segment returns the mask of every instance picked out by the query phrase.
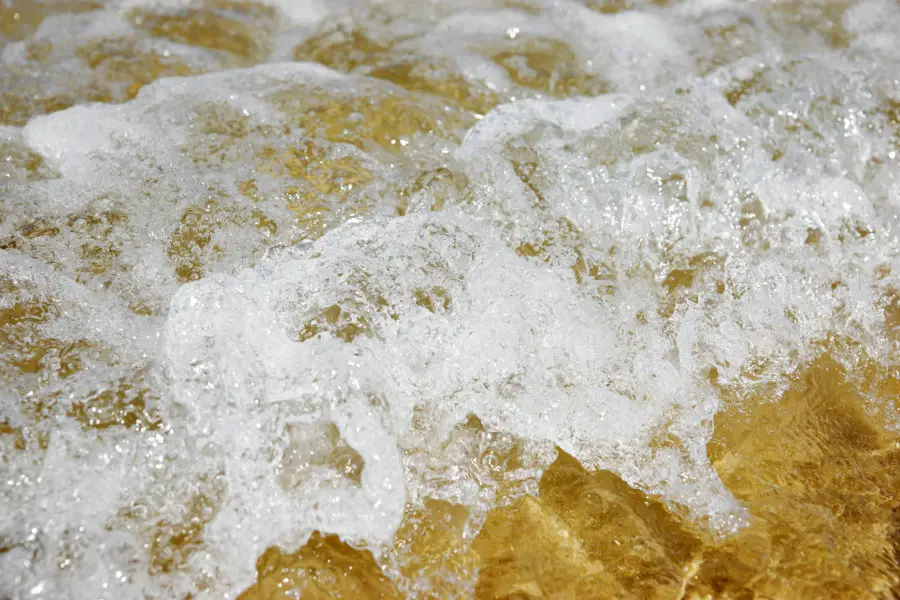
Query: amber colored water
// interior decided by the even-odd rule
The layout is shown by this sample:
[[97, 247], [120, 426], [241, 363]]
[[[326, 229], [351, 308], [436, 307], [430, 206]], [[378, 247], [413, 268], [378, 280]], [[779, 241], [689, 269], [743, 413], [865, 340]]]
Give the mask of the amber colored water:
[[[476, 599], [685, 598], [892, 598], [900, 592], [900, 435], [888, 432], [860, 408], [862, 387], [886, 398], [898, 398], [900, 383], [895, 374], [867, 371], [850, 375], [826, 357], [807, 367], [782, 397], [760, 397], [718, 415], [709, 454], [727, 487], [749, 508], [753, 522], [736, 536], [716, 540], [657, 501], [632, 488], [611, 472], [587, 470], [563, 451], [541, 480], [539, 496], [519, 499], [510, 506], [493, 510], [469, 549], [461, 541], [465, 508], [434, 502], [423, 512], [411, 512], [396, 542], [402, 572], [431, 581], [428, 598], [452, 597], [459, 592], [450, 576], [474, 577]], [[402, 598], [405, 594], [382, 573], [369, 552], [356, 550], [333, 536], [316, 535], [297, 553], [285, 553], [273, 548], [257, 560], [258, 580], [241, 598], [290, 598], [298, 588], [309, 598]]]

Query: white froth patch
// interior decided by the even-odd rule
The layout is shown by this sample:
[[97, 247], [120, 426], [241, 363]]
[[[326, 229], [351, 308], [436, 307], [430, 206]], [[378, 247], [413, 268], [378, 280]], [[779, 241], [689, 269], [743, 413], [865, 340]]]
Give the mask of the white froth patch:
[[553, 2], [547, 13], [537, 16], [514, 10], [462, 11], [443, 20], [432, 31], [414, 43], [436, 56], [441, 56], [455, 61], [467, 77], [482, 80], [495, 89], [507, 89], [511, 84], [503, 69], [479, 56], [477, 48], [495, 46], [507, 40], [555, 39], [564, 41], [579, 59], [585, 72], [600, 75], [618, 90], [636, 92], [665, 80], [672, 80], [691, 71], [692, 60], [665, 21], [654, 15], [637, 11], [630, 11], [614, 14], [600, 14], [574, 2]]
[[332, 81], [344, 81], [343, 75], [315, 63], [272, 63], [246, 69], [237, 69], [193, 77], [161, 79], [143, 88], [134, 101], [120, 105], [94, 105], [80, 106], [32, 119], [23, 129], [24, 138], [32, 150], [39, 153], [69, 179], [87, 187], [99, 177], [89, 171], [108, 159], [130, 160], [132, 169], [143, 155], [170, 158], [173, 149], [184, 143], [187, 132], [183, 130], [183, 116], [176, 111], [166, 114], [182, 101], [193, 105], [205, 100], [231, 101], [235, 106], [255, 113], [268, 106], [257, 98], [253, 91], [277, 89], [278, 84], [299, 85], [313, 83], [325, 85]]
[[249, 69], [229, 71], [194, 77], [162, 79], [142, 88], [136, 101], [121, 105], [95, 105], [79, 106], [32, 119], [23, 129], [24, 139], [30, 148], [41, 155], [68, 180], [84, 187], [92, 187], [99, 183], [115, 183], [123, 177], [136, 178], [128, 170], [136, 167], [145, 174], [149, 169], [141, 158], [152, 155], [156, 164], [178, 163], [178, 147], [186, 142], [187, 130], [179, 121], [184, 118], [177, 114], [166, 115], [166, 109], [182, 101], [192, 104], [204, 99], [228, 101], [243, 109], [259, 109], [260, 102], [250, 91], [275, 87], [282, 84], [326, 83], [343, 78], [340, 74], [315, 63], [272, 63]]
[[96, 180], [98, 168], [108, 161], [114, 164], [102, 169], [109, 178], [117, 168], [114, 163], [119, 156], [135, 152], [132, 148], [163, 141], [151, 128], [127, 118], [125, 109], [112, 110], [102, 105], [77, 106], [68, 110], [34, 118], [24, 127], [23, 134], [28, 145], [43, 156], [48, 163], [69, 181], [82, 185], [89, 185]]
[[[409, 478], [398, 459], [398, 443], [409, 430], [412, 410], [423, 410], [436, 421], [435, 439], [444, 440], [452, 427], [473, 413], [488, 425], [527, 439], [551, 441], [592, 466], [614, 469], [634, 484], [665, 495], [720, 524], [741, 514], [703, 455], [716, 402], [666, 359], [671, 347], [652, 330], [623, 324], [610, 308], [584, 301], [566, 282], [520, 258], [471, 223], [413, 217], [344, 227], [304, 251], [291, 251], [233, 279], [216, 278], [185, 286], [173, 301], [166, 329], [165, 351], [173, 383], [172, 398], [198, 446], [224, 462], [235, 509], [240, 508], [246, 529], [258, 537], [262, 528], [272, 533], [251, 547], [260, 550], [300, 524], [371, 542], [388, 541], [402, 514], [407, 485], [422, 486]], [[277, 470], [264, 451], [293, 421], [333, 423], [365, 462], [360, 489], [345, 484], [327, 503], [312, 489], [280, 502], [272, 499], [290, 496], [273, 484]], [[349, 344], [326, 333], [297, 342], [297, 326], [333, 304], [359, 312], [372, 333]], [[689, 453], [649, 450], [650, 439], [674, 422]], [[437, 288], [443, 289], [450, 307], [433, 313], [416, 303], [416, 292]], [[272, 527], [280, 515], [293, 514], [292, 526]], [[281, 504], [280, 512], [253, 498]], [[631, 348], [636, 338], [643, 350], [636, 356]], [[244, 538], [236, 546], [245, 550], [253, 540]], [[385, 300], [390, 308], [380, 309], [375, 297]]]
[[[713, 366], [723, 382], [739, 383], [749, 366], [764, 360], [768, 366], [761, 378], [783, 387], [787, 375], [813, 358], [809, 346], [835, 333], [863, 341], [872, 356], [890, 357], [891, 342], [882, 332], [885, 316], [878, 306], [897, 274], [884, 275], [884, 267], [896, 263], [895, 219], [879, 217], [892, 211], [874, 205], [872, 195], [885, 199], [893, 188], [884, 178], [865, 188], [855, 180], [853, 170], [840, 171], [830, 159], [831, 145], [821, 144], [825, 164], [808, 156], [800, 163], [776, 163], [765, 150], [766, 143], [781, 143], [783, 132], [764, 130], [702, 83], [693, 87], [659, 90], [657, 98], [614, 96], [588, 100], [524, 101], [498, 108], [470, 131], [457, 155], [485, 199], [482, 205], [463, 209], [495, 222], [511, 247], [545, 237], [548, 229], [563, 237], [568, 230], [551, 228], [554, 221], [574, 223], [584, 241], [580, 256], [597, 260], [615, 274], [597, 288], [612, 301], [637, 312], [656, 313], [662, 298], [658, 288], [634, 294], [644, 264], [651, 263], [658, 284], [670, 271], [699, 256], [719, 256], [714, 276], [693, 282], [697, 303], [684, 304], [659, 325], [664, 338], [677, 346], [677, 364], [700, 379]], [[855, 144], [839, 157], [847, 167], [887, 153], [876, 136], [867, 144]], [[544, 259], [564, 270], [574, 258], [571, 249], [560, 245]], [[757, 237], [749, 235], [744, 222], [750, 209], [760, 211]], [[534, 160], [527, 185], [515, 161]], [[820, 130], [827, 139], [837, 140], [843, 122], [838, 121], [836, 131]], [[846, 140], [862, 134], [844, 128]]]
[[491, 111], [490, 118], [479, 122], [467, 133], [461, 153], [475, 156], [480, 152], [489, 151], [500, 139], [523, 135], [536, 126], [547, 124], [572, 132], [583, 132], [609, 122], [634, 101], [633, 97], [623, 94], [609, 94], [597, 99], [568, 99], [556, 101], [526, 100], [501, 105]]
[[[314, 25], [335, 12], [348, 9], [352, 6], [362, 4], [357, 0], [262, 0], [260, 4], [274, 7], [279, 10], [285, 21], [285, 25], [309, 26]], [[137, 9], [146, 9], [176, 11], [196, 7], [196, 0], [118, 0], [115, 4], [122, 12]]]
[[693, 67], [693, 62], [676, 37], [673, 25], [658, 16], [640, 11], [626, 11], [609, 15], [601, 14], [567, 0], [554, 4], [554, 15], [567, 35], [576, 40], [581, 47], [591, 49], [584, 52], [583, 58], [617, 85], [617, 90], [633, 92], [643, 91], [649, 86], [665, 81], [672, 81], [690, 73]]

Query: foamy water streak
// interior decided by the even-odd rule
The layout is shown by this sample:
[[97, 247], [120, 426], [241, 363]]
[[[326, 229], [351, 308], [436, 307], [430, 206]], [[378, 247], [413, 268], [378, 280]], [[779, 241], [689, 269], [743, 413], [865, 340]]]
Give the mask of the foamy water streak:
[[[603, 2], [434, 3], [423, 1], [363, 5], [284, 2], [256, 11], [225, 7], [213, 31], [158, 24], [194, 3], [116, 3], [78, 15], [54, 14], [26, 34], [4, 32], [2, 84], [8, 107], [0, 133], [2, 342], [2, 485], [0, 594], [14, 598], [233, 597], [254, 580], [254, 559], [272, 544], [295, 549], [315, 530], [331, 532], [385, 555], [407, 508], [433, 498], [469, 506], [475, 529], [510, 480], [528, 493], [559, 446], [587, 466], [608, 469], [719, 535], [739, 529], [748, 516], [719, 480], [705, 453], [723, 387], [740, 396], [763, 385], [779, 389], [832, 338], [879, 362], [895, 361], [898, 337], [884, 323], [898, 281], [900, 8], [874, 0], [849, 6], [829, 31], [819, 31], [783, 3], [634, 3], [633, 11], [603, 12]], [[471, 417], [517, 441], [521, 464], [505, 479], [474, 459], [480, 442], [464, 439], [448, 452], [458, 426]], [[348, 31], [366, 31], [365, 53], [329, 42]], [[42, 92], [38, 107], [15, 96], [13, 83], [27, 81]], [[97, 43], [110, 43], [128, 66], [112, 66]], [[149, 64], [161, 78], [142, 79]]]

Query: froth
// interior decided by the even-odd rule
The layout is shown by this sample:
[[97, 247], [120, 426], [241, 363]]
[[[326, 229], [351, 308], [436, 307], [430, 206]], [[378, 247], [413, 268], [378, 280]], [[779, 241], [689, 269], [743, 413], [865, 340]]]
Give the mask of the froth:
[[[718, 522], [741, 513], [703, 457], [703, 445], [716, 400], [684, 378], [665, 356], [672, 348], [651, 330], [630, 327], [611, 309], [582, 300], [566, 281], [535, 267], [495, 241], [474, 222], [412, 217], [403, 220], [343, 226], [304, 251], [289, 251], [233, 278], [212, 278], [183, 287], [173, 301], [167, 323], [165, 350], [174, 383], [172, 398], [190, 415], [195, 444], [215, 446], [218, 461], [224, 456], [236, 506], [261, 508], [237, 490], [251, 484], [231, 468], [258, 481], [263, 473], [273, 485], [262, 496], [270, 499], [285, 495], [274, 486], [278, 466], [265, 457], [265, 447], [283, 436], [278, 430], [331, 422], [364, 462], [359, 491], [326, 501], [307, 491], [295, 497], [309, 512], [305, 525], [372, 542], [388, 540], [400, 520], [407, 487], [423, 488], [423, 481], [408, 481], [399, 456], [415, 410], [433, 418], [430, 435], [439, 441], [469, 415], [521, 437], [555, 442], [590, 465], [615, 469], [636, 484], [662, 492]], [[304, 325], [330, 309], [359, 324], [351, 347], [347, 332], [320, 332], [302, 341]], [[650, 441], [663, 429], [682, 430], [684, 449], [649, 450]], [[269, 522], [279, 514], [299, 515], [302, 511], [247, 510], [240, 522], [256, 518]], [[637, 358], [621, 350], [637, 338], [643, 351]]]
[[[761, 388], [784, 389], [795, 370], [830, 348], [838, 360], [896, 361], [897, 337], [885, 324], [898, 281], [900, 197], [897, 162], [896, 6], [875, 0], [852, 7], [830, 33], [777, 14], [782, 4], [682, 3], [606, 14], [569, 1], [523, 3], [517, 10], [474, 3], [388, 2], [335, 15], [318, 38], [312, 26], [339, 4], [278, 2], [281, 12], [261, 11], [259, 49], [194, 45], [178, 33], [199, 23], [180, 1], [125, 3], [86, 15], [49, 17], [30, 39], [4, 48], [7, 80], [51, 81], [67, 111], [21, 105], [1, 129], [0, 249], [2, 420], [18, 436], [3, 434], [2, 535], [12, 549], [0, 555], [0, 594], [51, 598], [233, 596], [253, 580], [253, 559], [273, 544], [295, 549], [315, 530], [333, 533], [382, 555], [406, 513], [431, 497], [467, 506], [473, 530], [497, 501], [498, 481], [474, 458], [484, 440], [460, 432], [472, 420], [518, 448], [517, 493], [532, 489], [558, 446], [591, 468], [608, 469], [717, 533], [728, 534], [746, 521], [746, 512], [721, 483], [705, 452], [722, 397], [738, 401]], [[140, 40], [129, 51], [166, 75], [151, 83], [129, 66], [98, 102], [79, 77], [58, 75], [73, 64], [92, 76], [109, 58], [108, 37]], [[151, 34], [133, 10], [165, 13], [176, 25]], [[310, 62], [254, 63], [275, 57], [328, 60], [337, 70]], [[235, 10], [216, 15], [235, 26]], [[69, 60], [88, 46], [88, 59]]]

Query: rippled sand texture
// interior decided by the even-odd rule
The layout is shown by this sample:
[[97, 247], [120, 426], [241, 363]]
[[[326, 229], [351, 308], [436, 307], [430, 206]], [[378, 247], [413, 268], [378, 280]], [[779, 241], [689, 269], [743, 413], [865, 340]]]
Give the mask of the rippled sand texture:
[[892, 0], [843, 1], [487, 0], [70, 1], [0, 0], [0, 600], [112, 598], [475, 598], [480, 599], [683, 598], [900, 599], [900, 6]]

